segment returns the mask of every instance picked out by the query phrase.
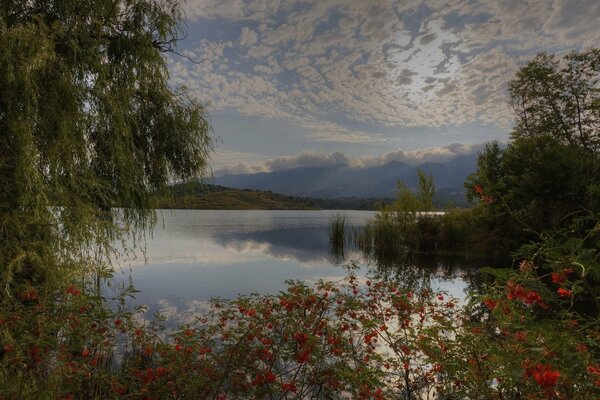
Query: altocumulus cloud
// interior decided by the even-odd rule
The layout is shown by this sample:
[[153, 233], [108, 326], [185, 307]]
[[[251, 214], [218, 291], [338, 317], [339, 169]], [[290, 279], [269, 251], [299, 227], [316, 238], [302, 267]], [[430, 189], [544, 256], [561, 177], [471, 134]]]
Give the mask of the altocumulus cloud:
[[[185, 4], [190, 35], [182, 44], [187, 56], [208, 61], [196, 65], [174, 56], [168, 61], [173, 83], [185, 85], [210, 104], [211, 112], [229, 116], [254, 117], [283, 122], [303, 128], [302, 144], [285, 152], [299, 153], [301, 149], [326, 147], [357, 153], [358, 146], [371, 147], [364, 154], [375, 154], [387, 146], [413, 148], [439, 146], [454, 142], [479, 143], [495, 138], [507, 139], [513, 120], [512, 110], [507, 106], [506, 84], [520, 67], [540, 51], [563, 52], [600, 44], [600, 1], [595, 0], [296, 0], [188, 0]], [[441, 138], [434, 133], [441, 127], [450, 127], [455, 134]], [[238, 169], [275, 168], [266, 163], [259, 166], [247, 162]], [[463, 134], [465, 126], [481, 127], [477, 134]], [[241, 135], [251, 135], [248, 131], [231, 132], [232, 142]], [[286, 132], [282, 130], [271, 135], [287, 140]], [[284, 166], [295, 161], [282, 156]], [[260, 148], [243, 149], [259, 154]]]

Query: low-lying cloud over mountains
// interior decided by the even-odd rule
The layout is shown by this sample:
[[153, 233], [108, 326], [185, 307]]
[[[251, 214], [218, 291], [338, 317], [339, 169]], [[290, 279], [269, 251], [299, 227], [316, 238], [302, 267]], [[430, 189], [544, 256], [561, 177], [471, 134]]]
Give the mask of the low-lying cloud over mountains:
[[215, 177], [221, 177], [227, 175], [252, 174], [268, 172], [283, 171], [298, 168], [340, 167], [365, 168], [381, 166], [393, 162], [400, 162], [412, 166], [417, 166], [424, 163], [445, 163], [457, 157], [476, 154], [484, 148], [486, 143], [470, 145], [456, 143], [447, 146], [409, 151], [398, 150], [384, 153], [377, 156], [354, 158], [340, 152], [326, 154], [306, 151], [298, 155], [277, 157], [257, 164], [245, 163], [238, 163], [234, 165], [222, 167], [214, 171]]
[[375, 157], [365, 157], [354, 159], [342, 153], [323, 154], [306, 152], [297, 156], [279, 157], [257, 165], [239, 164], [216, 171], [214, 180], [215, 184], [242, 189], [268, 190], [289, 195], [327, 198], [348, 197], [395, 197], [398, 180], [405, 182], [409, 187], [417, 187], [417, 169], [434, 176], [437, 189], [449, 195], [459, 198], [465, 194], [463, 184], [467, 176], [475, 171], [477, 156], [486, 144], [470, 145], [453, 144], [448, 146], [412, 151], [397, 151], [385, 153]]

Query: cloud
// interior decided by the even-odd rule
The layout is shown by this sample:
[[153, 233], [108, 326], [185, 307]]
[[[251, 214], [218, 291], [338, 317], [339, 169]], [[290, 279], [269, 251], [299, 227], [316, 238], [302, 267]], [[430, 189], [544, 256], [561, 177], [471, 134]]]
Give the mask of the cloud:
[[256, 32], [246, 27], [243, 27], [241, 32], [240, 45], [244, 47], [252, 45], [256, 43], [257, 41], [258, 36]]
[[[185, 6], [191, 31], [202, 24], [216, 23], [225, 26], [193, 42], [191, 36], [185, 43], [200, 60], [212, 48], [210, 61], [200, 66], [174, 62], [170, 70], [173, 81], [190, 87], [215, 110], [228, 110], [239, 114], [279, 119], [312, 129], [305, 137], [310, 140], [353, 143], [384, 142], [391, 138], [359, 127], [366, 124], [377, 127], [438, 127], [469, 122], [509, 129], [513, 119], [512, 111], [506, 104], [506, 85], [521, 65], [541, 50], [564, 51], [598, 43], [600, 36], [596, 21], [600, 20], [600, 3], [596, 0], [423, 0], [380, 2], [374, 1], [318, 0], [188, 0]], [[336, 126], [332, 130], [331, 115], [338, 116]]]
[[408, 151], [398, 150], [384, 153], [376, 157], [363, 157], [358, 159], [356, 164], [363, 168], [383, 165], [393, 161], [397, 161], [412, 165], [418, 165], [427, 162], [446, 162], [460, 156], [464, 156], [479, 153], [485, 147], [486, 143], [476, 144], [463, 144], [455, 143], [447, 146]]
[[214, 172], [215, 177], [230, 174], [250, 174], [254, 173], [279, 171], [303, 167], [325, 167], [330, 166], [364, 168], [379, 166], [392, 162], [397, 161], [416, 166], [428, 162], [447, 162], [457, 157], [475, 154], [483, 150], [486, 143], [476, 144], [463, 144], [455, 143], [447, 146], [429, 148], [411, 151], [398, 150], [384, 153], [377, 156], [369, 156], [354, 158], [340, 152], [328, 154], [313, 152], [304, 152], [298, 155], [292, 156], [279, 157], [258, 163], [243, 162], [221, 168]]
[[[596, 0], [555, 0], [553, 6], [553, 10], [551, 15], [544, 25], [544, 31], [553, 32], [557, 35], [564, 41], [581, 40], [592, 45], [597, 44], [600, 39], [600, 31], [597, 26], [600, 20], [600, 3]], [[590, 27], [596, 27], [596, 35], [590, 37]]]
[[220, 176], [230, 174], [253, 173], [277, 171], [303, 167], [317, 167], [338, 166], [343, 167], [348, 166], [352, 163], [350, 157], [340, 152], [336, 152], [329, 154], [323, 154], [311, 152], [304, 152], [299, 155], [293, 156], [285, 156], [267, 160], [259, 164], [239, 163], [231, 166], [227, 166], [215, 171], [214, 176]]

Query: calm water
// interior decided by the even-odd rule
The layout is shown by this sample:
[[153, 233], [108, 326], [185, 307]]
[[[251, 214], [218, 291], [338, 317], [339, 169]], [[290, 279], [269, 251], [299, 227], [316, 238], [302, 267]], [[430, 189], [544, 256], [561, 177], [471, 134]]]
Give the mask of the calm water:
[[344, 260], [330, 254], [328, 230], [332, 219], [336, 214], [345, 215], [349, 224], [357, 226], [365, 223], [375, 213], [367, 211], [242, 211], [208, 210], [159, 211], [159, 222], [147, 243], [146, 256], [130, 260], [117, 276], [124, 280], [131, 278], [136, 289], [141, 291], [136, 296], [135, 303], [147, 305], [150, 314], [158, 310], [172, 322], [181, 322], [204, 310], [209, 299], [214, 297], [233, 298], [240, 294], [261, 293], [276, 293], [286, 287], [285, 281], [290, 279], [313, 282], [319, 279], [338, 280], [347, 275], [347, 267], [352, 259], [359, 268], [356, 272], [359, 276], [376, 275], [394, 276], [410, 285], [429, 284], [463, 298], [470, 268], [462, 262], [435, 259], [431, 260], [398, 260], [399, 267], [381, 269], [356, 252], [346, 252]]

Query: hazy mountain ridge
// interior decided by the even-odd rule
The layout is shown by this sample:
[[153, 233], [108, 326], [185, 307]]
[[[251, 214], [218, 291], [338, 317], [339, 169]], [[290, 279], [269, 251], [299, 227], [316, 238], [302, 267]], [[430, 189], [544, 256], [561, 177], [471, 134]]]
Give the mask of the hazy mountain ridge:
[[418, 182], [417, 173], [418, 169], [433, 175], [437, 189], [445, 193], [451, 193], [458, 198], [457, 193], [464, 193], [464, 182], [468, 175], [474, 172], [476, 168], [477, 154], [459, 156], [445, 163], [438, 163], [428, 162], [417, 166], [413, 166], [400, 162], [395, 161], [380, 166], [363, 168], [337, 166], [308, 168], [304, 167], [280, 171], [267, 172], [252, 174], [227, 175], [213, 179], [214, 184], [241, 189], [265, 190], [295, 196], [326, 198], [355, 197], [363, 198], [368, 197], [396, 197], [397, 180], [403, 181], [410, 187], [415, 188]]

